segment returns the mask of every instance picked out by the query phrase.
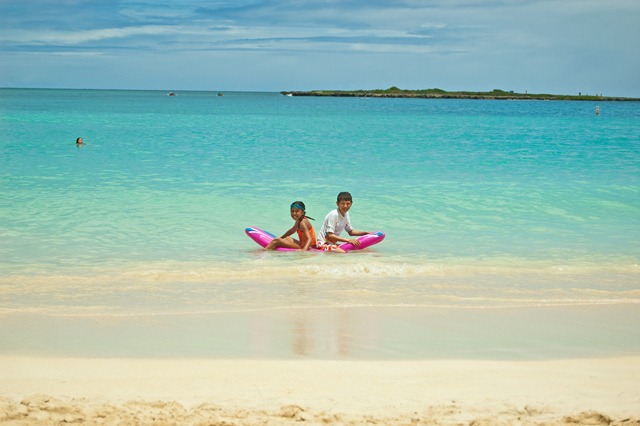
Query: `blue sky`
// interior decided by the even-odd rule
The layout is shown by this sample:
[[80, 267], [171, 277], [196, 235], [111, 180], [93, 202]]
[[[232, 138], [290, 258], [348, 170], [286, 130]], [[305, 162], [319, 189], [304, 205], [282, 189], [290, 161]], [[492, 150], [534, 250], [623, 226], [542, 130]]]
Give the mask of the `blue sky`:
[[488, 91], [498, 89], [532, 93], [593, 94], [640, 97], [640, 0], [254, 0], [0, 0], [0, 87], [103, 88], [128, 89], [280, 91], [284, 90], [401, 88]]

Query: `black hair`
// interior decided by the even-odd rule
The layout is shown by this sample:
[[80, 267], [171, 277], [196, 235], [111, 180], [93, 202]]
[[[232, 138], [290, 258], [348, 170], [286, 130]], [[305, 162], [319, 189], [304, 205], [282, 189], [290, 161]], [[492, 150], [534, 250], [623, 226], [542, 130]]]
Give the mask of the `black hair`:
[[307, 217], [309, 219], [314, 220], [316, 220], [306, 215], [306, 207], [303, 201], [295, 201], [291, 204], [290, 208], [295, 208], [293, 207], [300, 208], [303, 210], [303, 215], [301, 218]]
[[350, 193], [348, 192], [340, 192], [337, 197], [337, 202], [345, 201], [349, 201], [352, 202], [352, 197]]

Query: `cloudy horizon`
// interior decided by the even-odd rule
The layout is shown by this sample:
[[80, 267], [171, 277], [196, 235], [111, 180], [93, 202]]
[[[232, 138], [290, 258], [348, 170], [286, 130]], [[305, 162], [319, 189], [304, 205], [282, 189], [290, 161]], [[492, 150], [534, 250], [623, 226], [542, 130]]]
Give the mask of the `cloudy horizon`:
[[298, 0], [276, 1], [124, 0], [115, 2], [107, 0], [4, 0], [0, 5], [0, 87], [279, 91], [325, 89], [382, 89], [395, 86], [405, 89], [429, 89], [488, 91], [496, 89], [520, 92], [640, 97], [640, 55], [635, 45], [640, 36], [640, 2], [633, 0], [612, 0], [608, 2], [568, 0], [422, 0], [385, 1], [375, 0]]

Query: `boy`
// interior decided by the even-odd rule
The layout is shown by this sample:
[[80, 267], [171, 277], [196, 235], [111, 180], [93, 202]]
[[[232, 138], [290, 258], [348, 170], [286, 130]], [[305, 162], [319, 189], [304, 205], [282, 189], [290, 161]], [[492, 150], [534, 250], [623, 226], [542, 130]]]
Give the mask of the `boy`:
[[316, 247], [321, 250], [339, 252], [345, 252], [336, 243], [341, 242], [353, 244], [355, 246], [359, 246], [361, 242], [356, 239], [351, 239], [343, 238], [338, 235], [345, 229], [350, 236], [360, 236], [368, 234], [368, 232], [354, 230], [351, 225], [348, 212], [352, 205], [352, 198], [350, 193], [341, 191], [338, 195], [336, 204], [338, 208], [328, 213], [324, 220], [316, 239]]

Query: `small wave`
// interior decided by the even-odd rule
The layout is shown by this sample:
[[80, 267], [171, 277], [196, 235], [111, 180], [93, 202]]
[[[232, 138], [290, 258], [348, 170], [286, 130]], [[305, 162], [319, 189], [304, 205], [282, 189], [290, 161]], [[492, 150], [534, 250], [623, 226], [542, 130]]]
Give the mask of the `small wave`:
[[119, 281], [146, 283], [153, 282], [269, 281], [293, 278], [324, 279], [328, 280], [341, 277], [357, 277], [361, 279], [392, 278], [466, 277], [489, 276], [511, 278], [521, 276], [545, 276], [626, 275], [636, 278], [640, 275], [640, 264], [633, 259], [589, 261], [579, 260], [562, 263], [512, 258], [476, 259], [465, 259], [461, 258], [436, 260], [420, 259], [385, 258], [370, 256], [346, 256], [337, 260], [335, 255], [331, 260], [314, 256], [294, 258], [282, 256], [278, 258], [259, 258], [254, 261], [209, 263], [205, 262], [155, 262], [84, 267], [71, 267], [59, 268], [36, 265], [5, 273], [0, 272], [0, 288], [5, 291], [13, 286], [19, 287], [25, 283], [36, 283], [43, 285], [65, 282], [69, 284], [90, 282], [98, 284]]
[[259, 258], [251, 262], [205, 264], [201, 262], [163, 262], [52, 270], [36, 268], [18, 273], [0, 275], [0, 315], [39, 314], [62, 316], [98, 316], [211, 315], [223, 312], [247, 312], [333, 308], [354, 309], [367, 308], [392, 309], [408, 307], [418, 308], [483, 309], [528, 307], [639, 304], [640, 290], [637, 286], [640, 270], [636, 264], [573, 263], [566, 266], [540, 262], [475, 261], [455, 259], [437, 262], [413, 262], [369, 256], [344, 257], [332, 256], [274, 256]]
[[245, 307], [221, 306], [197, 309], [175, 308], [154, 309], [148, 311], [137, 309], [121, 311], [114, 307], [102, 306], [39, 306], [6, 308], [0, 308], [0, 317], [19, 316], [47, 316], [61, 318], [90, 318], [99, 319], [103, 318], [122, 319], [134, 318], [147, 319], [174, 317], [191, 317], [248, 314], [268, 314], [279, 315], [283, 313], [293, 313], [297, 312], [306, 313], [313, 311], [361, 310], [388, 311], [412, 309], [437, 312], [438, 310], [485, 311], [545, 308], [572, 308], [577, 307], [626, 305], [631, 306], [640, 305], [640, 298], [631, 299], [623, 298], [617, 298], [594, 300], [571, 299], [559, 300], [539, 300], [482, 298], [453, 301], [449, 300], [434, 301], [433, 303], [341, 303], [333, 305], [323, 305], [319, 304], [288, 306], [261, 306]]

